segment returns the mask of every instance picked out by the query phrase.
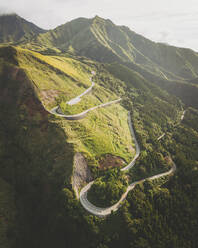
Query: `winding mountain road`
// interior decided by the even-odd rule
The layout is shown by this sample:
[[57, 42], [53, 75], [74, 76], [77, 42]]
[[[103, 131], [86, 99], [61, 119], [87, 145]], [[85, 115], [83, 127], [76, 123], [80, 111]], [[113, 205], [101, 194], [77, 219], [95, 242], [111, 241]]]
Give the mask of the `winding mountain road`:
[[[132, 190], [136, 185], [141, 183], [147, 180], [153, 180], [172, 174], [176, 170], [176, 166], [174, 162], [172, 160], [172, 167], [169, 171], [162, 173], [137, 181], [134, 182], [128, 186], [126, 191], [121, 197], [119, 201], [115, 204], [109, 207], [103, 208], [98, 207], [89, 202], [87, 198], [87, 193], [91, 187], [94, 182], [94, 181], [91, 182], [81, 189], [80, 194], [80, 201], [83, 207], [90, 213], [100, 217], [104, 217], [108, 215], [113, 211], [117, 211], [123, 201], [126, 199], [128, 192]], [[49, 111], [51, 114], [71, 120], [78, 120], [84, 118], [87, 114], [89, 112], [94, 110], [98, 108], [105, 107], [119, 102], [123, 99], [120, 98], [119, 99], [112, 101], [93, 107], [82, 112], [78, 114], [72, 115], [66, 115], [60, 112], [59, 106], [54, 107], [54, 108]], [[135, 144], [136, 152], [135, 156], [131, 162], [128, 165], [121, 169], [121, 171], [125, 171], [130, 169], [134, 166], [136, 161], [140, 154], [140, 148], [136, 138], [134, 130], [132, 124], [130, 115], [130, 111], [128, 114], [128, 122], [131, 134]], [[92, 83], [92, 84], [89, 88], [80, 95], [74, 98], [67, 102], [67, 104], [72, 105], [77, 103], [82, 99], [80, 98], [89, 92], [90, 92], [95, 84], [92, 82], [92, 78], [89, 79]], [[183, 120], [185, 113], [185, 111], [184, 111], [181, 118], [181, 122]], [[165, 133], [158, 138], [159, 141], [162, 137], [164, 137]], [[92, 75], [96, 73], [92, 71]]]
[[167, 176], [171, 174], [176, 170], [176, 166], [174, 162], [172, 167], [169, 171], [153, 176], [137, 181], [136, 181], [129, 185], [126, 191], [121, 197], [119, 201], [115, 204], [109, 207], [105, 208], [101, 208], [94, 205], [88, 201], [87, 197], [87, 193], [88, 191], [91, 187], [94, 182], [95, 181], [93, 181], [88, 184], [81, 190], [80, 195], [80, 201], [83, 207], [90, 213], [100, 217], [104, 217], [112, 213], [113, 212], [118, 210], [121, 205], [121, 204], [126, 198], [129, 192], [129, 191], [133, 190], [136, 185], [142, 183], [147, 180], [154, 180]]
[[[90, 77], [90, 79], [91, 83], [92, 83], [90, 87], [83, 92], [83, 93], [76, 97], [72, 99], [67, 102], [68, 105], [73, 105], [78, 103], [79, 101], [80, 103], [81, 97], [82, 97], [87, 94], [91, 91], [95, 84], [92, 80], [92, 77]], [[94, 73], [96, 72], [92, 71], [92, 75], [96, 74]]]
[[[174, 162], [172, 160], [172, 167], [169, 171], [156, 175], [137, 181], [136, 181], [129, 185], [126, 191], [121, 197], [119, 201], [115, 204], [109, 207], [105, 208], [100, 208], [94, 205], [88, 201], [87, 197], [87, 193], [91, 187], [94, 182], [95, 181], [93, 181], [88, 184], [83, 188], [82, 189], [80, 193], [80, 201], [84, 208], [90, 213], [100, 217], [104, 217], [108, 215], [113, 211], [117, 211], [123, 201], [126, 199], [128, 192], [132, 190], [136, 185], [141, 183], [147, 180], [154, 180], [172, 174], [176, 170], [176, 166]], [[120, 170], [124, 171], [131, 169], [134, 166], [136, 161], [140, 154], [140, 148], [135, 135], [130, 116], [130, 111], [128, 114], [128, 121], [131, 134], [134, 140], [136, 148], [136, 154], [133, 160], [125, 167]]]
[[[98, 105], [88, 109], [80, 113], [71, 115], [66, 115], [63, 113], [62, 112], [59, 106], [57, 106], [48, 111], [47, 109], [47, 111], [52, 114], [59, 117], [62, 117], [69, 120], [79, 120], [85, 117], [89, 112], [94, 110], [98, 108], [102, 108], [119, 102], [123, 99], [120, 98], [109, 102]], [[92, 77], [90, 77], [90, 82], [91, 80], [92, 85], [81, 94], [67, 102], [67, 104], [72, 105], [76, 104], [81, 100], [81, 96], [82, 97], [91, 91], [95, 84], [92, 80]], [[96, 72], [92, 71], [92, 75], [95, 75], [95, 73]]]
[[94, 109], [105, 107], [119, 102], [123, 99], [120, 98], [100, 105], [95, 106], [82, 112], [78, 114], [70, 115], [66, 115], [62, 113], [58, 112], [60, 113], [57, 112], [59, 108], [59, 106], [54, 107], [54, 108], [49, 111], [50, 113], [55, 115], [61, 117], [65, 118], [69, 120], [78, 120], [84, 118], [87, 114], [88, 113], [91, 111], [96, 110]]

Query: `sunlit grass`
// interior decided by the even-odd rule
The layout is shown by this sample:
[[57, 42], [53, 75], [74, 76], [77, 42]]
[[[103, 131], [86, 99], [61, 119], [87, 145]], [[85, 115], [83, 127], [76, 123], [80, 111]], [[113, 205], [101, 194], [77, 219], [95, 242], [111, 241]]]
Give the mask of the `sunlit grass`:
[[133, 143], [128, 125], [128, 120], [127, 111], [122, 107], [118, 104], [113, 105], [108, 107], [95, 110], [89, 113], [86, 118], [78, 121], [61, 121], [63, 126], [68, 134], [69, 137], [68, 142], [74, 144], [76, 151], [85, 153], [90, 157], [98, 159], [103, 155], [107, 153], [122, 157], [125, 161], [129, 162], [133, 157], [135, 152]]

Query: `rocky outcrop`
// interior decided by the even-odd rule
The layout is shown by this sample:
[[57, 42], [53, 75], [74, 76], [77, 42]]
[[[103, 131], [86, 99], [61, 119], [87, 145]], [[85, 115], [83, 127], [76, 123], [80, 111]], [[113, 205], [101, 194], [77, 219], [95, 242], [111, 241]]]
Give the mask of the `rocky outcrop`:
[[83, 154], [78, 152], [78, 153], [75, 154], [74, 159], [74, 165], [72, 181], [72, 186], [76, 194], [77, 198], [79, 198], [79, 191], [81, 187], [85, 184], [89, 183], [92, 179], [91, 173], [89, 169], [86, 161], [83, 155], [81, 155]]

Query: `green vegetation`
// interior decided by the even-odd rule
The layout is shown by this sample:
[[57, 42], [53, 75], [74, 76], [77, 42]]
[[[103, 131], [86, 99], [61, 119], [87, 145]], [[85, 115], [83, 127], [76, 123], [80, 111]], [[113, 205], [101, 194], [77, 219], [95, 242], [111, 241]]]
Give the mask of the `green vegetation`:
[[116, 168], [117, 169], [112, 169], [107, 171], [104, 176], [97, 179], [95, 181], [91, 188], [88, 192], [87, 199], [93, 204], [98, 207], [106, 207], [111, 206], [117, 202], [121, 197], [124, 192], [126, 191], [128, 184], [126, 175], [118, 169]]
[[44, 30], [29, 22], [19, 16], [15, 14], [10, 14], [6, 15], [0, 15], [0, 43], [16, 43], [20, 41], [21, 42], [26, 42], [32, 39], [34, 36], [45, 32]]
[[[72, 171], [73, 151], [72, 145], [67, 143], [67, 137], [62, 127], [58, 125], [57, 121], [46, 112], [38, 98], [34, 86], [27, 76], [24, 70], [12, 63], [12, 59], [15, 63], [15, 61], [11, 54], [14, 49], [10, 49], [10, 55], [7, 62], [5, 57], [3, 57], [4, 61], [0, 66], [0, 86], [1, 90], [0, 97], [0, 115], [1, 119], [0, 124], [0, 173], [2, 180], [6, 181], [9, 187], [2, 186], [1, 201], [5, 201], [8, 205], [5, 211], [5, 204], [1, 206], [1, 233], [2, 237], [1, 242], [4, 242], [3, 248], [12, 244], [17, 247], [25, 244], [33, 232], [36, 240], [40, 240], [39, 230], [37, 226], [44, 226], [48, 218], [56, 215], [53, 208], [57, 194], [65, 185], [69, 185]], [[11, 225], [15, 215], [15, 210], [17, 213], [18, 222], [15, 229], [8, 227]], [[16, 203], [16, 210], [12, 209]], [[13, 196], [12, 190], [16, 194]]]
[[39, 89], [40, 91], [51, 90], [55, 90], [61, 93], [61, 92], [67, 94], [68, 98], [72, 98], [77, 95], [83, 92], [86, 89], [83, 87], [87, 87], [91, 85], [89, 78], [91, 74], [90, 75], [90, 70], [86, 65], [74, 60], [70, 59], [65, 59], [54, 57], [46, 56], [20, 48], [16, 48], [18, 62], [21, 68], [25, 70], [29, 77]]
[[[0, 16], [0, 33], [3, 38], [0, 42], [17, 42], [19, 47], [0, 45], [0, 212], [0, 246], [8, 248], [73, 247], [99, 248], [103, 247], [148, 248], [196, 248], [198, 241], [197, 233], [198, 227], [197, 215], [198, 189], [198, 144], [197, 140], [198, 104], [197, 92], [198, 64], [198, 55], [191, 50], [173, 47], [152, 42], [126, 28], [114, 25], [111, 21], [96, 17], [92, 19], [80, 18], [44, 33], [29, 24], [19, 25], [23, 21], [15, 16], [6, 16], [6, 26]], [[176, 172], [171, 176], [156, 182], [147, 181], [136, 186], [128, 195], [126, 200], [118, 211], [103, 219], [91, 215], [83, 209], [73, 192], [71, 185], [73, 158], [75, 152], [82, 152], [92, 172], [93, 178], [98, 178], [89, 192], [88, 196], [91, 202], [104, 207], [116, 203], [126, 189], [127, 183], [169, 170], [172, 158], [177, 166]], [[49, 114], [44, 108], [50, 109], [58, 104], [62, 104], [80, 94], [91, 85], [90, 78], [92, 69], [97, 72], [93, 79], [96, 84], [91, 94], [83, 97], [80, 103], [65, 109], [65, 113], [75, 113], [89, 107], [119, 98], [123, 99], [120, 103], [93, 111], [84, 119], [77, 121], [69, 121]], [[127, 163], [133, 158], [135, 151], [127, 121], [128, 110], [130, 111], [132, 121], [141, 150], [141, 154], [132, 170], [124, 174], [117, 168], [102, 170], [99, 165], [100, 160], [108, 154], [120, 157]], [[183, 109], [187, 109], [184, 119], [180, 121]], [[103, 64], [90, 60], [103, 61]], [[164, 133], [163, 139], [157, 140]]]
[[0, 225], [0, 247], [3, 247], [8, 248], [13, 246], [16, 238], [16, 233], [19, 231], [15, 228], [19, 228], [16, 224], [16, 209], [15, 198], [14, 200], [15, 195], [12, 188], [6, 181], [1, 178], [0, 179], [0, 214], [1, 218]]
[[[56, 49], [55, 53], [61, 54], [61, 51], [73, 55], [85, 56], [100, 62], [109, 63], [122, 63], [139, 73], [144, 77], [143, 81], [146, 79], [160, 86], [160, 87], [177, 96], [186, 104], [193, 107], [198, 107], [198, 99], [197, 101], [198, 87], [193, 82], [198, 76], [198, 57], [196, 53], [189, 49], [179, 48], [162, 44], [155, 43], [133, 32], [127, 28], [114, 25], [110, 20], [106, 20], [97, 16], [93, 19], [79, 18], [60, 26], [43, 34], [39, 34], [34, 40], [29, 43], [23, 44], [23, 46], [32, 49], [36, 46], [38, 51], [42, 51], [52, 50]], [[119, 73], [124, 73], [119, 70]], [[48, 51], [50, 55], [52, 52]]]
[[197, 109], [189, 108], [188, 109], [185, 113], [185, 117], [182, 123], [188, 127], [192, 128], [193, 129], [198, 132], [198, 124], [197, 126], [198, 120], [198, 111]]
[[57, 101], [57, 105], [59, 105], [60, 106], [63, 113], [66, 114], [71, 115], [80, 113], [88, 109], [102, 104], [108, 102], [115, 100], [116, 100], [119, 98], [115, 95], [117, 94], [112, 93], [108, 90], [101, 86], [95, 85], [91, 93], [82, 97], [79, 103], [72, 105], [67, 104], [68, 97], [63, 95], [58, 97]]
[[77, 121], [61, 122], [65, 129], [68, 134], [69, 138], [68, 142], [74, 144], [75, 150], [79, 152], [83, 152], [87, 158], [92, 169], [93, 173], [97, 175], [99, 173], [98, 168], [98, 162], [103, 154], [112, 154], [121, 157], [128, 162], [133, 158], [135, 151], [133, 147], [133, 143], [128, 125], [127, 118], [127, 111], [122, 107], [118, 104], [114, 104], [105, 108], [98, 109], [93, 111], [88, 114], [87, 118]]
[[109, 20], [105, 20], [97, 16], [93, 19], [79, 18], [60, 26], [43, 34], [39, 34], [31, 43], [33, 45], [37, 44], [51, 49], [55, 47], [64, 52], [66, 51], [70, 53], [91, 58], [92, 59], [102, 62], [111, 63], [116, 61], [119, 62], [134, 62], [140, 65], [144, 68], [165, 79], [170, 78], [175, 79], [190, 78], [197, 77], [198, 73], [198, 57], [196, 53], [189, 49], [184, 49], [153, 42], [137, 34], [126, 27], [121, 26], [117, 26]]
[[129, 173], [131, 182], [137, 181], [148, 177], [156, 175], [160, 173], [167, 172], [172, 166], [172, 164], [169, 158], [167, 156], [165, 159], [161, 153], [156, 151], [148, 152], [148, 154], [146, 151], [142, 152], [139, 158], [134, 167], [133, 166]]

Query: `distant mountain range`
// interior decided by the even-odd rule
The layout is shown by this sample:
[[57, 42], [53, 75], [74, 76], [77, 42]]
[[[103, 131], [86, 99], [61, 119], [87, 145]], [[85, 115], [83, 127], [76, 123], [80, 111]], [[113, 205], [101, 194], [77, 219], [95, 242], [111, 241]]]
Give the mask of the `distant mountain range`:
[[116, 26], [112, 21], [103, 19], [97, 16], [93, 19], [79, 18], [62, 25], [52, 30], [46, 31], [14, 14], [15, 15], [5, 15], [0, 17], [0, 42], [15, 42], [28, 41], [34, 45], [37, 44], [49, 48], [57, 48], [63, 52], [69, 52], [76, 55], [85, 56], [101, 62], [129, 62], [138, 64], [158, 75], [165, 78], [177, 79], [198, 77], [198, 54], [190, 49], [173, 47], [162, 43], [155, 43], [132, 31], [128, 27], [122, 26]]
[[[157, 43], [145, 38], [130, 30], [128, 27], [115, 25], [110, 19], [103, 19], [96, 15], [93, 19], [81, 18], [75, 19], [52, 30], [46, 31], [29, 22], [15, 14], [12, 15], [4, 15], [0, 17], [0, 42], [4, 43], [8, 42], [12, 44], [17, 44], [29, 49], [48, 54], [55, 54], [66, 53], [72, 56], [84, 56], [93, 60], [105, 63], [118, 63], [123, 64], [139, 73], [149, 80], [153, 81], [168, 91], [177, 95], [188, 104], [190, 95], [194, 89], [197, 94], [198, 62], [198, 54], [190, 49], [174, 47], [161, 43]], [[188, 91], [186, 84], [190, 86], [190, 94]]]
[[103, 19], [97, 16], [93, 19], [79, 18], [60, 26], [43, 34], [39, 34], [33, 41], [44, 46], [52, 47], [56, 47], [63, 51], [69, 51], [75, 54], [88, 57], [101, 62], [130, 62], [139, 64], [159, 75], [170, 78], [175, 78], [179, 77], [186, 78], [193, 77], [198, 75], [198, 54], [189, 49], [179, 48], [159, 43], [155, 43], [132, 31], [128, 28], [124, 26], [116, 26], [112, 21]]

